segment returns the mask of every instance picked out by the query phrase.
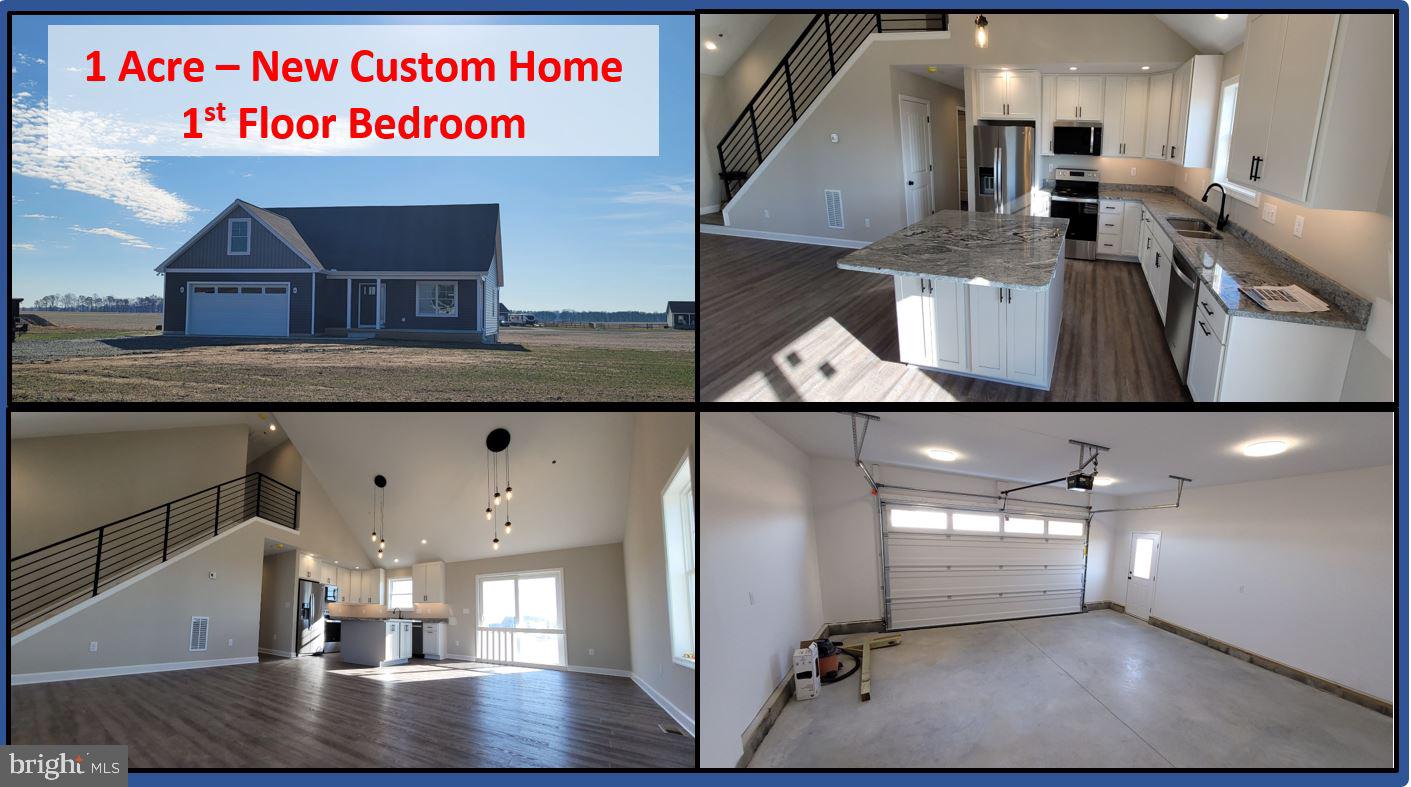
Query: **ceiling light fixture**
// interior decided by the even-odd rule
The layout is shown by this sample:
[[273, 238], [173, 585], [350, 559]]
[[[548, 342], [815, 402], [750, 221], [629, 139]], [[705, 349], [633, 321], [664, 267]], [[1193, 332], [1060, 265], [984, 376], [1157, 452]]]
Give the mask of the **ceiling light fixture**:
[[1226, 13], [1214, 13], [1215, 18], [1222, 21], [1228, 20], [1230, 14]]
[[1289, 446], [1285, 440], [1262, 440], [1247, 443], [1240, 448], [1244, 456], [1256, 458], [1273, 456], [1284, 453]]
[[974, 44], [976, 48], [985, 49], [989, 47], [988, 21], [984, 15], [980, 15], [975, 18], [975, 25]]
[[1150, 70], [1151, 66], [1147, 65], [1143, 65], [1142, 67], [1141, 65], [1141, 70], [1146, 71]]
[[423, 538], [424, 539], [421, 539], [420, 543], [424, 545], [427, 544], [427, 540]]
[[1077, 71], [1079, 67], [1075, 66], [1069, 66], [1068, 69], [1070, 71]]
[[937, 461], [948, 462], [953, 462], [959, 458], [959, 454], [952, 450], [940, 448], [931, 448], [926, 450], [926, 455], [932, 459]]
[[272, 423], [268, 426], [269, 430], [269, 431], [274, 432], [272, 431], [277, 431], [277, 425]]
[[703, 43], [706, 50], [712, 51], [716, 51], [718, 48], [717, 44], [712, 40], [707, 40]]
[[1103, 487], [1111, 486], [1116, 483], [1116, 479], [1108, 476], [1097, 476], [1094, 482], [1096, 486]]
[[[385, 532], [385, 488], [388, 482], [384, 475], [379, 474], [374, 477], [373, 504], [373, 529], [372, 540], [378, 543], [377, 558], [383, 558], [386, 545]], [[379, 538], [379, 521], [382, 535]]]
[[393, 561], [394, 563], [398, 563], [399, 562], [399, 558], [394, 558]]
[[[513, 492], [509, 476], [509, 448], [511, 437], [509, 431], [503, 428], [495, 428], [486, 437], [487, 495], [486, 519], [492, 523], [492, 550], [498, 551], [500, 547], [499, 526], [496, 511], [501, 508], [505, 511], [504, 532], [508, 535], [513, 530], [509, 510]], [[499, 483], [500, 477], [501, 455], [503, 460], [505, 487], [501, 494]]]

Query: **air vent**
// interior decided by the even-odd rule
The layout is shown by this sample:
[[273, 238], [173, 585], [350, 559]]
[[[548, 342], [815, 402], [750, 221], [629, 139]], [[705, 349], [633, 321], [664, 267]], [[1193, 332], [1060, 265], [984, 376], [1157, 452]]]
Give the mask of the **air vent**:
[[844, 223], [841, 190], [830, 189], [824, 191], [827, 214], [827, 226], [831, 229], [844, 229]]
[[204, 616], [194, 616], [191, 618], [190, 639], [189, 651], [206, 651], [208, 640], [209, 618]]

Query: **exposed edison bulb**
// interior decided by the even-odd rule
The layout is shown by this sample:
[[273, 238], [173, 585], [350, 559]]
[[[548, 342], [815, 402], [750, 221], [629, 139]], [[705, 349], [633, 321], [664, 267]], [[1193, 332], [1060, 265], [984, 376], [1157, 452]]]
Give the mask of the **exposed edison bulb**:
[[512, 498], [513, 489], [511, 486], [507, 486], [505, 493], [505, 500], [511, 500]]
[[505, 532], [508, 534], [511, 532], [512, 524], [508, 519], [504, 527]]
[[499, 491], [495, 491], [493, 498], [493, 502], [495, 506], [500, 505], [501, 501], [501, 495]]
[[375, 531], [373, 531], [370, 538], [371, 541], [377, 541], [378, 537]]
[[380, 541], [379, 546], [379, 551], [380, 551], [386, 548], [385, 547], [386, 543], [385, 538]]
[[491, 507], [487, 507], [485, 512], [485, 516], [486, 520], [491, 520], [493, 515]]
[[500, 541], [497, 536], [492, 541], [492, 550], [498, 551], [500, 547]]

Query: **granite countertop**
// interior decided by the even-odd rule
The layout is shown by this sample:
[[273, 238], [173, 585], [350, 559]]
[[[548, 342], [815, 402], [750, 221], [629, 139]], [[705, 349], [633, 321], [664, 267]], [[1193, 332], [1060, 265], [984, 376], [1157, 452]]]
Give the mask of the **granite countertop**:
[[1042, 289], [1049, 285], [1062, 257], [1068, 220], [1024, 215], [1002, 215], [956, 211], [940, 211], [885, 238], [841, 258], [836, 265], [841, 269], [897, 276], [921, 276], [966, 281], [1020, 289]]
[[400, 618], [388, 616], [384, 617], [355, 617], [343, 616], [338, 619], [342, 623], [355, 622], [392, 622], [396, 621], [417, 622], [422, 622], [426, 620], [440, 620], [420, 617], [414, 618]]
[[[1141, 190], [1130, 187], [1102, 187], [1101, 198], [1140, 201], [1158, 222], [1172, 243], [1198, 271], [1201, 277], [1231, 315], [1365, 331], [1370, 308], [1370, 303], [1254, 237], [1236, 225], [1227, 226], [1219, 240], [1194, 239], [1179, 235], [1166, 219], [1182, 217], [1202, 218], [1214, 225], [1219, 204], [1212, 193], [1213, 206], [1204, 205], [1170, 190]], [[1295, 283], [1329, 304], [1329, 311], [1309, 313], [1272, 312], [1264, 309], [1239, 290], [1241, 286], [1281, 286]]]

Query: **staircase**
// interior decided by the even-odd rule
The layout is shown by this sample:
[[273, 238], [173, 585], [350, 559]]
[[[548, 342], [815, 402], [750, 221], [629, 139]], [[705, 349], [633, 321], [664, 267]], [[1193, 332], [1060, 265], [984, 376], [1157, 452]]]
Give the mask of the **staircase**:
[[726, 204], [760, 166], [823, 91], [838, 71], [871, 34], [895, 32], [948, 32], [948, 14], [819, 13], [815, 15], [717, 145]]
[[299, 492], [261, 473], [252, 473], [10, 558], [10, 636], [14, 635], [133, 576], [218, 536], [221, 531], [256, 516], [297, 531]]

